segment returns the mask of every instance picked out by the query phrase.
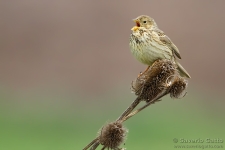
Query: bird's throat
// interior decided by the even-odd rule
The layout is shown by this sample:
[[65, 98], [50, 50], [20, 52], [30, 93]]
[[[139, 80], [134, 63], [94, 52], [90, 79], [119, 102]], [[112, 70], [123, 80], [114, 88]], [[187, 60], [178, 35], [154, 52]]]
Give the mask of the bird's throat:
[[135, 31], [139, 29], [139, 27], [137, 26], [135, 26], [130, 30]]

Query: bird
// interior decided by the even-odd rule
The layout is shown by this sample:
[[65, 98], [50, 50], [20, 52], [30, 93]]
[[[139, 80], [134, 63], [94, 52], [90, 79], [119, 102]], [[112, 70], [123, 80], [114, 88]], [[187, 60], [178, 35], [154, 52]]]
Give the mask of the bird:
[[146, 15], [142, 15], [133, 20], [136, 25], [131, 29], [132, 33], [130, 34], [130, 38], [129, 45], [131, 52], [137, 60], [144, 64], [148, 65], [147, 69], [143, 72], [146, 72], [155, 61], [159, 59], [168, 59], [175, 63], [179, 72], [179, 73], [182, 77], [191, 78], [191, 77], [188, 73], [181, 65], [178, 61], [181, 57], [179, 50], [176, 46], [171, 40], [163, 31], [159, 29], [154, 19]]

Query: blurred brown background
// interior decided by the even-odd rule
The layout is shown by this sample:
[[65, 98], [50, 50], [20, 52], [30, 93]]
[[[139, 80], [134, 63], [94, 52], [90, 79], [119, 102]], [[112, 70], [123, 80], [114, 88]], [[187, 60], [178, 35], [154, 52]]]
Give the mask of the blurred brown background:
[[[194, 92], [205, 97], [203, 103], [219, 102], [221, 113], [224, 98], [220, 96], [224, 93], [225, 59], [224, 41], [225, 37], [225, 8], [225, 0], [219, 0], [214, 1], [208, 0], [174, 0], [166, 1], [162, 0], [118, 1], [108, 1], [98, 0], [94, 1], [82, 0], [77, 0], [73, 1], [69, 0], [62, 1], [58, 0], [45, 0], [33, 1], [27, 0], [11, 1], [4, 0], [0, 2], [0, 65], [0, 87], [2, 95], [1, 104], [7, 114], [13, 114], [17, 109], [28, 110], [26, 113], [32, 112], [36, 106], [39, 113], [43, 110], [59, 109], [64, 111], [70, 109], [72, 110], [79, 107], [79, 110], [90, 108], [86, 104], [93, 104], [96, 100], [101, 98], [104, 106], [113, 101], [108, 102], [109, 95], [117, 94], [118, 96], [129, 95], [129, 87], [131, 82], [146, 66], [138, 62], [131, 54], [128, 46], [130, 30], [134, 25], [132, 19], [144, 14], [153, 17], [161, 30], [165, 32], [179, 48], [182, 58], [181, 63], [190, 74], [192, 78], [189, 81], [189, 92], [187, 96], [191, 97]], [[130, 103], [131, 100], [124, 100], [125, 103], [124, 108]], [[214, 110], [218, 109], [216, 103], [213, 109]], [[44, 102], [42, 105], [38, 106], [39, 102]], [[211, 105], [203, 107], [211, 108]], [[197, 104], [198, 99], [194, 98]], [[116, 113], [111, 115], [116, 117]], [[122, 108], [118, 113], [122, 112]], [[104, 118], [101, 122], [105, 122]], [[217, 97], [218, 99], [211, 99]]]
[[225, 73], [225, 67], [223, 67], [225, 60], [224, 42], [225, 36], [224, 0], [218, 0], [214, 2], [209, 0], [171, 1], [113, 1], [37, 1], [22, 0], [18, 1], [1, 1], [1, 24], [0, 28], [1, 34], [0, 74], [1, 84], [12, 87], [16, 90], [24, 90], [46, 85], [60, 86], [72, 91], [74, 87], [79, 87], [81, 90], [101, 91], [112, 85], [117, 85], [123, 81], [126, 85], [137, 73], [146, 67], [136, 61], [130, 53], [128, 45], [130, 30], [134, 24], [131, 20], [139, 15], [144, 14], [151, 16], [156, 20], [159, 26], [173, 41], [179, 47], [183, 59], [181, 62], [190, 73], [192, 77], [190, 81], [191, 85], [195, 84], [209, 89], [214, 88], [221, 90], [225, 83], [224, 77]]

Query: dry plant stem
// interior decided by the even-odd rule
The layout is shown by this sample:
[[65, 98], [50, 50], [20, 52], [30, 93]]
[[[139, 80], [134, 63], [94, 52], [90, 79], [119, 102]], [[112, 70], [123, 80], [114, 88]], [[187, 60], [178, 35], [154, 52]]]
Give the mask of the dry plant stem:
[[143, 106], [140, 108], [129, 114], [123, 118], [121, 119], [121, 123], [125, 122], [127, 120], [141, 111], [152, 104], [153, 104], [168, 93], [168, 89], [164, 89], [166, 90], [161, 91], [159, 95], [158, 93], [158, 96], [157, 96], [151, 100]]
[[[172, 87], [174, 88], [173, 93], [174, 97], [176, 97], [177, 91], [180, 92], [177, 94], [180, 94], [187, 84], [185, 81], [182, 80], [176, 81], [183, 86], [181, 87], [180, 89], [178, 85], [174, 87], [173, 85], [175, 81], [175, 77], [179, 77], [179, 73], [178, 75], [176, 68], [173, 63], [167, 60], [158, 60], [158, 61], [154, 63], [150, 71], [143, 74], [141, 74], [146, 76], [141, 76], [136, 79], [134, 85], [132, 82], [132, 86], [133, 90], [137, 96], [137, 97], [123, 113], [118, 118], [115, 122], [116, 123], [121, 123], [121, 124], [149, 106], [154, 103], [160, 101], [159, 99], [171, 92]], [[107, 142], [103, 141], [101, 141], [101, 136], [99, 135], [98, 137], [94, 139], [91, 143], [86, 146], [83, 150], [88, 150], [90, 147], [90, 150], [96, 150], [99, 145], [103, 145], [103, 146], [102, 150], [108, 148], [118, 149], [119, 144], [115, 146], [111, 144], [114, 143], [114, 136], [109, 135], [109, 139], [108, 143], [112, 145], [107, 145]], [[134, 109], [139, 105], [141, 101], [145, 101], [147, 103], [146, 104], [139, 108], [135, 110]], [[177, 89], [178, 86], [178, 90]]]
[[97, 136], [93, 141], [88, 144], [83, 150], [86, 150], [95, 143], [97, 142], [98, 138]]
[[[121, 115], [117, 120], [117, 121], [121, 121], [121, 123], [125, 122], [127, 120], [138, 113], [139, 112], [141, 111], [155, 102], [162, 97], [167, 94], [168, 89], [164, 89], [166, 90], [162, 90], [160, 94], [153, 99], [151, 100], [143, 106], [135, 111], [133, 112], [132, 112], [141, 101], [142, 99], [139, 97], [136, 98], [133, 102]], [[91, 150], [95, 150], [99, 145], [98, 138], [97, 136], [93, 141], [86, 146], [83, 150], [87, 150], [92, 145]]]
[[140, 103], [142, 99], [139, 97], [137, 97], [133, 102], [121, 115], [116, 121], [120, 121], [121, 120], [134, 110], [135, 107]]
[[[134, 109], [141, 101], [141, 100], [138, 96], [133, 102], [134, 103], [130, 103], [132, 104], [121, 114], [121, 116], [116, 120], [119, 121], [121, 120], [134, 110]], [[93, 141], [88, 144], [83, 150], [88, 150], [89, 147], [91, 147], [91, 150], [95, 150], [98, 146], [99, 145], [98, 138], [100, 137], [96, 137]]]
[[105, 150], [106, 146], [105, 146], [100, 150]]
[[96, 142], [91, 148], [90, 150], [94, 150], [98, 147], [100, 143], [98, 142]]

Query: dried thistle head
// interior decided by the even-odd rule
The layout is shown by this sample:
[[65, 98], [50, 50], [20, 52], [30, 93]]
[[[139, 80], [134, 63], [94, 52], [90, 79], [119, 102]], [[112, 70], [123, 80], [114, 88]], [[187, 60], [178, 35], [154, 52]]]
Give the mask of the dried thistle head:
[[169, 87], [173, 81], [175, 76], [178, 74], [175, 64], [169, 60], [163, 59], [165, 60], [159, 60], [155, 61], [151, 67], [145, 72], [141, 75], [133, 82], [132, 83], [132, 89], [135, 93], [138, 97], [139, 96], [147, 102], [156, 96], [164, 89]]
[[187, 92], [186, 91], [188, 83], [187, 80], [186, 81], [183, 77], [177, 76], [174, 81], [172, 85], [170, 90], [170, 94], [171, 98], [181, 98], [185, 96]]
[[103, 149], [105, 148], [112, 149], [119, 149], [119, 146], [124, 142], [127, 131], [128, 132], [126, 128], [123, 127], [122, 123], [118, 122], [113, 122], [108, 124], [103, 127], [102, 128], [99, 133], [99, 142], [104, 146]]

